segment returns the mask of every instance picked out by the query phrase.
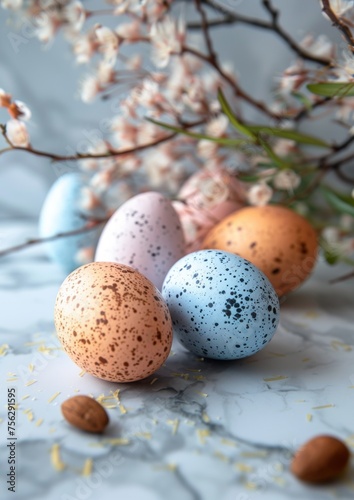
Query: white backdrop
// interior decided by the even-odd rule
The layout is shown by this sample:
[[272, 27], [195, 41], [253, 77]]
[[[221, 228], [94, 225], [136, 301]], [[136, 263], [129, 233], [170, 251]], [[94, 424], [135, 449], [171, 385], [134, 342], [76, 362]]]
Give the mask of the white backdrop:
[[[89, 69], [75, 64], [68, 44], [60, 37], [45, 49], [31, 34], [31, 30], [8, 11], [0, 10], [0, 87], [13, 94], [16, 98], [25, 102], [31, 109], [33, 116], [30, 127], [32, 144], [36, 147], [51, 151], [65, 153], [77, 148], [81, 141], [87, 140], [87, 134], [96, 129], [101, 118], [110, 115], [111, 103], [96, 102], [90, 105], [83, 104], [78, 97], [78, 81]], [[242, 26], [232, 26], [215, 29], [213, 33], [216, 45], [224, 61], [231, 61], [236, 69], [241, 83], [252, 95], [266, 99], [275, 79], [285, 67], [295, 60], [295, 56], [271, 33]], [[69, 166], [52, 165], [49, 160], [36, 157], [23, 153], [11, 152], [0, 157], [0, 218], [36, 218], [50, 184]], [[338, 34], [322, 16], [318, 0], [274, 0], [275, 5], [282, 9], [281, 22], [294, 38], [301, 40], [306, 33], [316, 34], [325, 33], [340, 41]], [[224, 0], [219, 2], [232, 6], [249, 15], [265, 15], [260, 6], [260, 0]], [[102, 7], [103, 1], [84, 2], [90, 8]], [[0, 109], [0, 122], [6, 121], [6, 113]], [[100, 20], [107, 24], [107, 17]], [[112, 23], [118, 23], [115, 17]]]

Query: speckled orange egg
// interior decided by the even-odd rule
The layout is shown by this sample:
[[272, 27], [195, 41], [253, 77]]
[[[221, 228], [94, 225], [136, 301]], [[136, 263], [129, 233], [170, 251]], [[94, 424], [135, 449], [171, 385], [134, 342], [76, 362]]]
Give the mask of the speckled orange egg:
[[107, 262], [94, 262], [79, 268], [70, 274], [61, 285], [57, 296], [55, 308], [55, 324], [59, 338], [66, 352], [77, 365], [89, 373], [102, 379], [114, 382], [129, 382], [142, 379], [150, 375], [163, 364], [170, 352], [172, 341], [172, 324], [169, 311], [159, 291], [146, 277], [129, 266]]
[[280, 206], [265, 206], [263, 207], [247, 207], [237, 211], [227, 217], [213, 228], [208, 234], [203, 243], [203, 249], [218, 249], [235, 253], [248, 260], [258, 267], [269, 279], [279, 296], [286, 294], [300, 285], [310, 274], [316, 262], [318, 245], [316, 231], [305, 218], [287, 208]]

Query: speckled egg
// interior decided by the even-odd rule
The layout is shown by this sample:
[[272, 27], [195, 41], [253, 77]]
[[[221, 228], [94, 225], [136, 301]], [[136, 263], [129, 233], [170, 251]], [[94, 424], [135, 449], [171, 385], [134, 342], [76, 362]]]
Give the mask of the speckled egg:
[[66, 352], [77, 365], [91, 374], [102, 379], [114, 382], [129, 382], [142, 379], [150, 375], [162, 365], [170, 352], [172, 340], [172, 325], [169, 311], [160, 293], [152, 283], [140, 273], [128, 266], [113, 263], [95, 262], [79, 268], [70, 274], [61, 285], [57, 296], [55, 308], [55, 324], [59, 338]]
[[279, 300], [271, 284], [264, 274], [248, 261], [231, 253], [214, 250], [203, 250], [187, 255], [175, 264], [167, 275], [163, 285], [162, 294], [170, 310], [174, 332], [181, 343], [192, 352], [199, 356], [223, 360], [229, 360], [247, 357], [261, 350], [271, 339], [276, 330], [279, 319]]
[[250, 261], [260, 269], [268, 278], [274, 287], [278, 295], [281, 296], [297, 288], [310, 274], [316, 262], [318, 247], [316, 231], [304, 217], [287, 208], [280, 206], [265, 206], [261, 207], [250, 207], [244, 208], [230, 215], [212, 229], [206, 237], [203, 243], [203, 249], [212, 248], [232, 252]]
[[172, 265], [185, 254], [185, 241], [179, 218], [170, 201], [158, 192], [147, 192], [136, 196], [126, 202], [115, 212], [106, 225], [101, 236], [96, 250], [95, 261], [107, 261], [120, 263], [128, 265], [138, 270], [154, 283], [157, 288], [161, 289], [164, 278]]
[[[78, 172], [70, 172], [58, 178], [49, 191], [41, 210], [39, 221], [39, 237], [46, 238], [61, 233], [73, 231], [81, 228], [85, 226], [86, 222], [82, 215], [89, 215], [79, 206], [82, 189], [87, 185], [84, 176]], [[76, 268], [89, 260], [93, 260], [94, 253], [99, 236], [102, 228], [98, 226], [91, 230], [83, 233], [54, 240], [45, 244], [44, 247], [50, 259], [59, 265], [67, 275]]]

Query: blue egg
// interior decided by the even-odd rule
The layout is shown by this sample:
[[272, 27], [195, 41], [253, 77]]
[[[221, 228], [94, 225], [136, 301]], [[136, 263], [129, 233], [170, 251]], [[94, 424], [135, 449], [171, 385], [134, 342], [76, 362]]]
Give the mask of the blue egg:
[[[82, 188], [87, 185], [85, 178], [80, 172], [73, 172], [61, 176], [53, 185], [48, 193], [40, 213], [39, 224], [39, 234], [41, 238], [46, 238], [60, 233], [72, 231], [81, 228], [87, 224], [87, 220], [81, 216], [86, 212], [79, 205]], [[79, 266], [88, 261], [81, 261], [78, 257], [78, 252], [83, 249], [88, 249], [92, 248], [92, 261], [95, 248], [102, 228], [98, 226], [92, 230], [73, 236], [68, 236], [48, 242], [45, 247], [49, 257], [61, 267], [66, 274], [70, 273]]]
[[249, 261], [229, 252], [214, 250], [201, 250], [187, 255], [178, 261], [170, 270], [163, 283], [162, 294], [170, 310], [175, 334], [184, 347], [199, 356], [222, 360], [230, 360], [247, 357], [261, 350], [270, 341], [276, 330], [279, 319], [279, 300], [273, 287], [265, 275]]

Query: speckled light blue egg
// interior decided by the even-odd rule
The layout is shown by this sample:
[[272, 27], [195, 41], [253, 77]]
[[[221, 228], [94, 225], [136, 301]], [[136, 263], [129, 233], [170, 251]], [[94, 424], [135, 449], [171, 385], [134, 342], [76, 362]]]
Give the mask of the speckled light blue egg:
[[175, 334], [184, 347], [199, 356], [222, 360], [230, 360], [247, 357], [261, 350], [270, 341], [276, 330], [279, 319], [279, 300], [273, 287], [265, 275], [250, 262], [234, 254], [216, 250], [201, 250], [187, 255], [178, 261], [170, 270], [163, 283], [162, 294], [170, 310]]
[[[83, 227], [88, 222], [81, 216], [84, 212], [79, 205], [81, 192], [82, 188], [86, 185], [85, 178], [80, 172], [70, 172], [58, 178], [49, 191], [41, 210], [39, 221], [39, 234], [41, 238], [49, 237], [60, 233], [72, 231]], [[92, 230], [73, 236], [69, 236], [52, 241], [45, 244], [46, 251], [50, 259], [58, 264], [67, 275], [83, 263], [78, 260], [78, 252], [84, 248], [91, 247], [95, 248], [100, 234], [101, 228], [98, 226]]]

